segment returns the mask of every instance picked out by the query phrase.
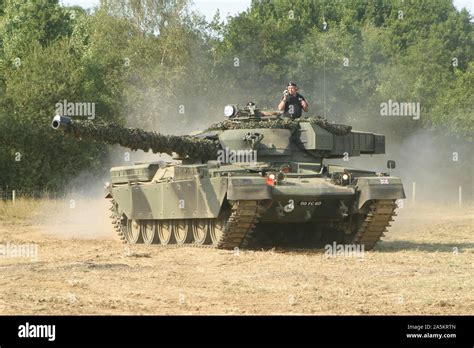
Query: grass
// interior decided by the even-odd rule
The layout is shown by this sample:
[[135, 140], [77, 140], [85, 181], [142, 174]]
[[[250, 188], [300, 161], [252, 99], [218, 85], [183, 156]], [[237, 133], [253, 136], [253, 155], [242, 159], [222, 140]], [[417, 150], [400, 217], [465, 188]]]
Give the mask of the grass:
[[15, 202], [9, 201], [0, 201], [0, 223], [5, 224], [21, 224], [30, 222], [42, 216], [44, 212], [48, 210], [53, 211], [64, 205], [64, 201], [57, 199], [43, 199], [23, 198], [15, 199]]

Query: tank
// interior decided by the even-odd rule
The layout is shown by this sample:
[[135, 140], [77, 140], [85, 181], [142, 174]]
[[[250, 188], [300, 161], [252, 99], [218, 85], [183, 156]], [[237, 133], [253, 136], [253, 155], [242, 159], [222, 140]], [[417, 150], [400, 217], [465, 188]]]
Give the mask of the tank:
[[[118, 144], [131, 149], [171, 154], [174, 160], [145, 163], [110, 168], [110, 182], [106, 187], [105, 197], [111, 201], [112, 220], [118, 234], [125, 243], [135, 244], [140, 243], [168, 246], [195, 246], [227, 249], [273, 247], [318, 248], [335, 243], [363, 246], [365, 250], [371, 250], [385, 233], [395, 215], [396, 201], [406, 198], [401, 179], [388, 173], [329, 164], [331, 159], [348, 159], [355, 156], [385, 154], [385, 135], [353, 130], [350, 126], [331, 123], [322, 117], [291, 119], [278, 112], [260, 111], [252, 102], [244, 107], [229, 105], [224, 108], [225, 119], [189, 136], [174, 136], [108, 124], [99, 125], [90, 121], [78, 122], [62, 116], [55, 116], [51, 127], [83, 141], [94, 141], [110, 144]], [[395, 168], [395, 161], [387, 161], [389, 169]]]

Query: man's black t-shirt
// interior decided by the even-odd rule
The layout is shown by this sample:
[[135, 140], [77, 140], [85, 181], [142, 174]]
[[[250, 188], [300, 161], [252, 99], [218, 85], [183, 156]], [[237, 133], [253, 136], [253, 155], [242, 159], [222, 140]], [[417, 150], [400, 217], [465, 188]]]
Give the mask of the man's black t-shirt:
[[284, 114], [293, 118], [297, 118], [301, 117], [302, 113], [302, 109], [301, 102], [302, 101], [306, 99], [301, 95], [302, 94], [296, 93], [296, 95], [288, 95], [288, 101], [285, 102]]

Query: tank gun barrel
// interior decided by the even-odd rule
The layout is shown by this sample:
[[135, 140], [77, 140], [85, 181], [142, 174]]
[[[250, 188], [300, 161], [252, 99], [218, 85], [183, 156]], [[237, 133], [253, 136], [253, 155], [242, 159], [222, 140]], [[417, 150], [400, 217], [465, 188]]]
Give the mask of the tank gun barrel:
[[125, 128], [114, 124], [104, 125], [95, 124], [89, 121], [79, 122], [75, 122], [71, 119], [67, 117], [57, 115], [54, 118], [51, 125], [53, 129], [62, 131], [66, 134], [79, 139], [91, 140], [112, 145], [117, 144], [135, 150], [141, 149], [146, 152], [151, 149], [153, 153], [165, 153], [169, 154], [176, 153], [181, 157], [188, 156], [192, 158], [210, 159], [216, 157], [220, 145], [212, 140], [195, 138], [188, 136], [183, 136], [163, 135], [159, 133], [146, 131], [136, 128]]

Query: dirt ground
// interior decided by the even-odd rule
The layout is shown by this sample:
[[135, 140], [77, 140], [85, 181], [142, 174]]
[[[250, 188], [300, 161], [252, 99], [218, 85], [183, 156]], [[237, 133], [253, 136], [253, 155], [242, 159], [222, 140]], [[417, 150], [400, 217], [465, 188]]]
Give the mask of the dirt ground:
[[2, 216], [0, 222], [0, 245], [34, 245], [37, 249], [37, 257], [0, 257], [0, 315], [14, 315], [57, 314], [61, 315], [108, 314], [249, 314], [356, 314], [414, 314], [474, 314], [474, 210], [472, 206], [439, 206], [419, 204], [415, 207], [406, 206], [398, 211], [398, 216], [383, 241], [379, 243], [374, 251], [366, 252], [360, 257], [340, 256], [328, 259], [323, 251], [228, 251], [192, 248], [167, 249], [143, 245], [128, 247], [119, 242], [104, 216], [109, 215], [105, 204], [85, 201], [73, 204], [69, 202], [41, 211], [28, 220], [16, 220]]

